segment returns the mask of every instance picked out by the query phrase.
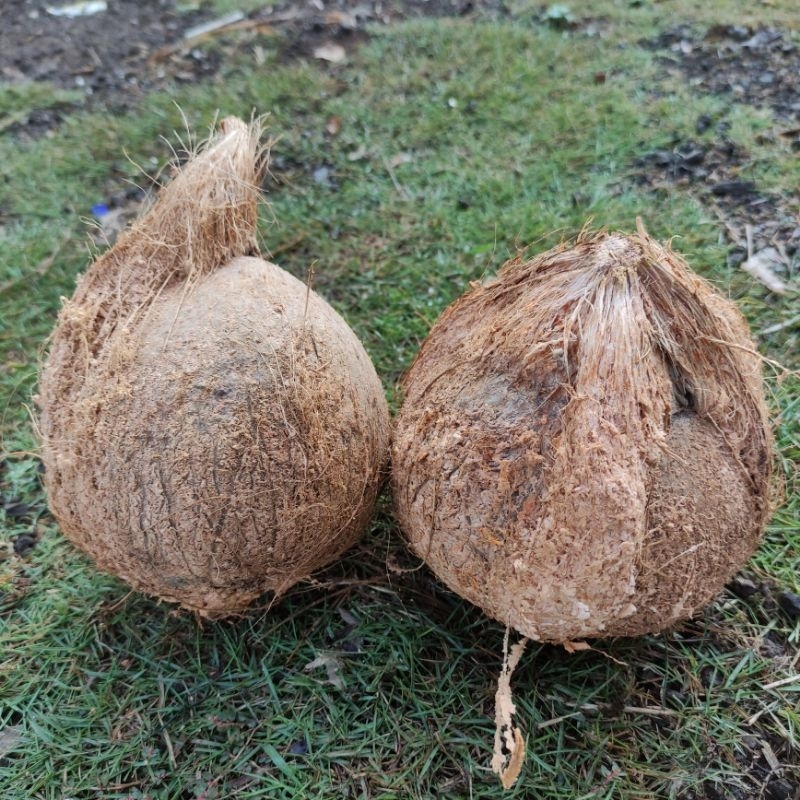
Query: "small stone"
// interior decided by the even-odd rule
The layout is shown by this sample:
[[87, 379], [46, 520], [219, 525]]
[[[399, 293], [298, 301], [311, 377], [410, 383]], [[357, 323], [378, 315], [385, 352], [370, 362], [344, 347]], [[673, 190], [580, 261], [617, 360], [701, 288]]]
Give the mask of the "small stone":
[[24, 556], [34, 548], [37, 542], [37, 538], [33, 535], [29, 534], [21, 534], [14, 539], [13, 544], [14, 552], [19, 556]]
[[744, 599], [751, 597], [759, 591], [758, 585], [748, 577], [741, 575], [735, 575], [728, 583], [726, 588], [733, 594], [738, 597]]
[[770, 781], [765, 787], [764, 796], [768, 800], [794, 800], [797, 796], [796, 791], [799, 787], [784, 778], [777, 778]]
[[783, 591], [778, 595], [777, 600], [779, 606], [788, 617], [793, 620], [800, 619], [800, 595], [787, 591]]
[[19, 519], [29, 515], [31, 508], [27, 503], [19, 501], [13, 501], [3, 506], [6, 517], [14, 519]]
[[707, 114], [702, 114], [697, 120], [695, 125], [695, 129], [698, 134], [701, 134], [705, 132], [712, 126], [713, 122], [712, 118]]
[[712, 194], [716, 196], [740, 196], [750, 194], [756, 191], [756, 186], [754, 182], [746, 181], [733, 180], [731, 181], [723, 181], [716, 184], [711, 187]]

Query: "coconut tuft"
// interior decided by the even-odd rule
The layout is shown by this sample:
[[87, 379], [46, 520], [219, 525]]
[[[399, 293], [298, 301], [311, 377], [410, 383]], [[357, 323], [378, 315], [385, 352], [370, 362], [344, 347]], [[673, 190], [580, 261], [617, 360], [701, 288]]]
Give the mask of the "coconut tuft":
[[267, 590], [279, 594], [339, 556], [364, 533], [379, 489], [388, 448], [388, 410], [380, 381], [365, 351], [345, 321], [309, 287], [257, 256], [256, 231], [260, 179], [266, 166], [259, 125], [226, 118], [219, 131], [176, 175], [151, 208], [112, 248], [91, 265], [62, 309], [40, 377], [39, 397], [42, 450], [49, 504], [64, 533], [104, 568], [142, 591], [211, 617], [237, 613]]
[[[43, 403], [53, 409], [74, 391], [79, 394], [85, 377], [95, 361], [110, 356], [106, 348], [118, 338], [120, 325], [130, 329], [138, 324], [155, 298], [178, 284], [188, 291], [202, 277], [236, 257], [257, 253], [256, 231], [261, 180], [267, 167], [266, 151], [261, 147], [262, 129], [259, 120], [249, 124], [231, 116], [220, 123], [218, 130], [181, 169], [176, 168], [175, 177], [160, 193], [154, 206], [121, 235], [114, 247], [105, 252], [79, 280], [72, 298], [64, 302], [50, 346], [47, 378], [40, 390]], [[50, 384], [58, 386], [59, 398], [44, 396]]]
[[756, 549], [770, 512], [771, 433], [763, 395], [761, 365], [742, 315], [670, 249], [650, 238], [641, 226], [635, 235], [585, 233], [572, 245], [563, 245], [529, 260], [514, 258], [489, 282], [474, 288], [443, 312], [402, 382], [404, 401], [396, 422], [392, 448], [394, 503], [399, 523], [411, 546], [446, 584], [493, 617], [535, 640], [562, 643], [589, 637], [624, 636], [659, 631], [691, 615], [707, 604]]

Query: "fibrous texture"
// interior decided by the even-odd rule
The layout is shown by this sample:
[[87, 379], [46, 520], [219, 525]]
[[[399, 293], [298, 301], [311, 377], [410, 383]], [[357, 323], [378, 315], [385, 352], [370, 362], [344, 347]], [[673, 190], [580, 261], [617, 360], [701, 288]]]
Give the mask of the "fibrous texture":
[[278, 267], [254, 256], [259, 177], [259, 129], [231, 119], [223, 121], [221, 133], [179, 172], [150, 211], [117, 244], [90, 267], [60, 314], [40, 380], [42, 450], [49, 504], [64, 533], [106, 569], [143, 591], [213, 617], [237, 612], [268, 589], [279, 593], [336, 558], [362, 535], [370, 519], [388, 449], [388, 411], [380, 382], [364, 349], [344, 320], [317, 294]]
[[634, 635], [661, 630], [706, 605], [757, 547], [769, 514], [771, 435], [763, 396], [761, 366], [741, 314], [671, 251], [652, 240], [640, 229], [637, 235], [591, 234], [527, 261], [511, 260], [493, 281], [474, 288], [443, 312], [403, 381], [404, 401], [396, 422], [392, 448], [394, 504], [399, 523], [412, 547], [446, 584], [495, 618], [540, 641], [564, 642], [585, 637]]

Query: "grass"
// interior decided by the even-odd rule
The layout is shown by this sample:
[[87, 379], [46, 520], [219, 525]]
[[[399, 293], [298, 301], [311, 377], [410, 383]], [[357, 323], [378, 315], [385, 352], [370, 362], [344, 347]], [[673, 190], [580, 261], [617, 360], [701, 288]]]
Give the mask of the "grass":
[[[62, 538], [45, 508], [28, 408], [41, 349], [59, 306], [86, 263], [89, 208], [166, 161], [186, 116], [191, 129], [204, 132], [217, 114], [270, 111], [270, 130], [278, 135], [262, 239], [277, 261], [301, 278], [314, 262], [317, 286], [361, 335], [395, 404], [394, 385], [438, 313], [472, 281], [492, 272], [522, 245], [538, 250], [578, 231], [588, 217], [609, 228], [631, 229], [638, 214], [659, 238], [671, 238], [697, 269], [736, 299], [757, 331], [791, 317], [796, 296], [776, 297], [727, 264], [719, 220], [682, 190], [648, 192], [632, 177], [638, 156], [695, 135], [694, 122], [704, 112], [726, 119], [765, 190], [792, 195], [799, 175], [779, 140], [754, 135], [774, 125], [764, 113], [701, 95], [663, 74], [653, 54], [634, 43], [675, 23], [675, 4], [606, 2], [592, 7], [614, 23], [603, 37], [538, 23], [534, 5], [521, 3], [512, 22], [424, 22], [381, 28], [342, 65], [281, 59], [279, 39], [259, 40], [261, 64], [255, 69], [253, 39], [231, 39], [224, 73], [202, 85], [146, 96], [132, 113], [114, 116], [77, 111], [49, 135], [26, 143], [0, 134], [0, 191], [2, 415], [0, 624], [0, 795], [6, 798], [491, 798], [505, 795], [490, 770], [494, 695], [504, 630], [447, 591], [405, 553], [384, 500], [368, 538], [347, 558], [267, 610], [261, 606], [242, 619], [203, 626], [99, 573]], [[800, 785], [800, 718], [798, 714], [800, 627], [775, 606], [780, 590], [798, 591], [800, 411], [798, 378], [770, 379], [786, 498], [747, 571], [769, 589], [745, 599], [727, 592], [698, 619], [661, 636], [609, 643], [572, 655], [548, 646], [531, 646], [512, 683], [529, 750], [520, 783], [508, 796], [549, 798], [754, 797], [771, 779]], [[798, 329], [791, 327], [759, 339], [764, 354], [797, 369]], [[736, 3], [718, 2], [699, 10], [678, 2], [680, 17], [697, 26], [741, 18]], [[785, 23], [790, 5], [776, 2], [758, 12]], [[36, 547], [20, 556], [12, 545], [35, 531]], [[325, 131], [333, 116], [342, 122], [338, 136]]]

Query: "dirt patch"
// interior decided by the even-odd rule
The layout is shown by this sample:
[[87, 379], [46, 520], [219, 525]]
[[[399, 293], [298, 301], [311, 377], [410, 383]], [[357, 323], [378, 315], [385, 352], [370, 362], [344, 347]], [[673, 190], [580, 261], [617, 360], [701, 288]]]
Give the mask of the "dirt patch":
[[[14, 4], [13, 11], [5, 11], [0, 34], [0, 79], [10, 83], [46, 81], [59, 87], [83, 90], [86, 95], [111, 99], [120, 94], [129, 99], [143, 94], [159, 77], [143, 67], [152, 52], [166, 43], [178, 40], [186, 28], [197, 23], [203, 17], [200, 12], [179, 13], [175, 2], [122, 0], [110, 4], [107, 11], [73, 18], [55, 15], [48, 10], [67, 5], [63, 2], [48, 2], [44, 0], [24, 0]], [[199, 78], [205, 65], [196, 62], [193, 76]]]
[[[728, 123], [723, 119], [716, 120], [704, 115], [695, 122], [698, 138], [713, 129], [713, 141], [677, 137], [670, 148], [647, 152], [635, 162], [635, 177], [638, 183], [657, 189], [677, 185], [693, 193], [719, 220], [732, 246], [728, 257], [732, 264], [738, 265], [753, 251], [775, 248], [787, 273], [800, 251], [800, 220], [797, 213], [800, 195], [780, 196], [764, 192], [750, 174], [748, 153], [728, 138]], [[688, 26], [679, 26], [642, 45], [657, 52], [668, 73], [686, 79], [695, 91], [726, 96], [733, 102], [769, 109], [776, 119], [776, 135], [787, 141], [793, 150], [800, 150], [800, 92], [796, 76], [800, 73], [800, 48], [790, 40], [789, 35], [771, 28], [754, 29], [740, 26], [714, 26], [703, 34], [694, 33]]]
[[[720, 222], [727, 238], [732, 245], [728, 261], [736, 266], [747, 258], [748, 250], [757, 252], [769, 247], [778, 251], [787, 273], [792, 261], [800, 250], [800, 221], [797, 214], [798, 199], [763, 192], [748, 173], [749, 155], [721, 132], [710, 143], [688, 138], [676, 138], [670, 149], [659, 149], [648, 152], [635, 162], [635, 179], [638, 184], [656, 190], [677, 186], [693, 193]], [[696, 124], [701, 130], [707, 120], [702, 116]]]
[[[800, 95], [797, 78], [800, 73], [800, 48], [790, 39], [789, 34], [770, 28], [752, 28], [741, 26], [712, 26], [700, 37], [687, 26], [682, 25], [671, 29], [645, 45], [651, 49], [664, 51], [661, 57], [662, 63], [686, 77], [694, 88], [706, 93], [729, 94], [734, 101], [771, 109], [778, 120], [791, 123], [800, 121]], [[797, 145], [800, 149], [800, 129], [790, 132], [797, 137]]]
[[[274, 47], [276, 34], [281, 59], [312, 57], [320, 45], [338, 45], [349, 51], [368, 38], [368, 26], [421, 17], [509, 16], [500, 0], [402, 0], [392, 3], [353, 0], [281, 2], [245, 15], [216, 17], [207, 1], [186, 12], [176, 0], [113, 0], [106, 11], [74, 18], [53, 15], [52, 8], [67, 5], [67, 0], [23, 0], [5, 13], [0, 33], [0, 81], [11, 84], [40, 81], [82, 92], [84, 105], [120, 112], [135, 105], [147, 92], [178, 82], [191, 83], [210, 77], [220, 69], [225, 51], [264, 35]], [[747, 239], [755, 250], [776, 248], [789, 269], [800, 247], [800, 227], [796, 212], [798, 197], [776, 197], [762, 191], [748, 174], [748, 155], [728, 139], [724, 120], [697, 120], [698, 139], [676, 138], [669, 148], [645, 152], [634, 165], [635, 181], [656, 190], [677, 185], [694, 193], [719, 220], [731, 244], [730, 260], [735, 265], [747, 257]], [[715, 26], [701, 34], [682, 24], [641, 45], [656, 52], [668, 75], [679, 75], [698, 91], [730, 96], [731, 101], [770, 109], [777, 121], [777, 134], [800, 151], [800, 92], [796, 78], [800, 71], [800, 49], [789, 33], [769, 28]], [[31, 108], [25, 115], [6, 124], [7, 130], [22, 139], [37, 136], [56, 126], [76, 106], [67, 102], [46, 108]], [[543, 24], [556, 24], [543, 9], [536, 18]], [[717, 134], [711, 143], [701, 138], [712, 126]], [[200, 33], [202, 25], [211, 25], [211, 32]]]
[[[321, 43], [341, 43], [350, 47], [367, 38], [366, 25], [427, 16], [460, 16], [502, 4], [490, 0], [480, 3], [467, 0], [408, 0], [390, 3], [341, 0], [324, 4], [308, 0], [278, 3], [248, 14], [215, 15], [208, 2], [200, 3], [191, 10], [182, 10], [178, 0], [111, 0], [104, 11], [73, 17], [52, 13], [63, 7], [77, 5], [69, 0], [22, 0], [4, 12], [0, 32], [0, 82], [13, 85], [31, 82], [47, 82], [57, 87], [81, 91], [88, 107], [101, 107], [119, 111], [129, 107], [148, 92], [175, 82], [192, 83], [215, 74], [223, 63], [225, 48], [234, 46], [231, 36], [281, 36], [280, 51], [284, 58], [311, 56]], [[35, 136], [59, 124], [72, 105], [65, 105], [31, 110], [25, 118], [5, 126], [17, 135]]]

